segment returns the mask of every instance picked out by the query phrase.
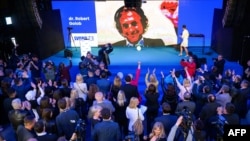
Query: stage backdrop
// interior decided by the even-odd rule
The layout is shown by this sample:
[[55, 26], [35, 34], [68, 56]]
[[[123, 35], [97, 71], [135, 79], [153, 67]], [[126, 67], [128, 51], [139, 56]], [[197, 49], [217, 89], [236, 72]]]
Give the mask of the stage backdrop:
[[[179, 36], [181, 32], [181, 28], [183, 24], [186, 24], [190, 33], [201, 33], [205, 35], [205, 45], [210, 47], [211, 38], [212, 20], [214, 8], [221, 8], [222, 4], [222, 0], [187, 0], [183, 1], [175, 0], [149, 0], [144, 3], [143, 2], [141, 7], [148, 19], [149, 25], [147, 31], [143, 36], [147, 38], [159, 39], [159, 38], [163, 40], [166, 46], [176, 44], [180, 42]], [[117, 9], [124, 5], [124, 1], [120, 0], [116, 1], [111, 1], [77, 0], [73, 1], [57, 0], [53, 0], [52, 3], [53, 9], [60, 9], [62, 21], [64, 40], [66, 47], [72, 47], [87, 46], [96, 47], [101, 44], [104, 44], [108, 42], [113, 43], [124, 39], [119, 33], [115, 27], [114, 16]], [[190, 46], [200, 46], [201, 43], [200, 39], [191, 39]]]

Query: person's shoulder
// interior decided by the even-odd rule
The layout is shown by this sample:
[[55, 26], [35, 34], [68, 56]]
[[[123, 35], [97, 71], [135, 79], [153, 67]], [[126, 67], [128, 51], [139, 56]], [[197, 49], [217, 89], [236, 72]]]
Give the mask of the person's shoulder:
[[146, 41], [164, 41], [160, 38], [148, 38], [144, 37], [143, 40]]
[[115, 47], [125, 47], [126, 45], [126, 40], [121, 40], [119, 41], [118, 41], [114, 43], [112, 43], [112, 46]]
[[78, 115], [78, 114], [74, 109], [70, 109], [66, 111], [65, 114], [68, 114], [74, 116], [74, 115]]
[[158, 38], [155, 39], [151, 38], [144, 38], [143, 41], [144, 39], [144, 44], [145, 46], [156, 47], [161, 47], [165, 46], [165, 45], [162, 39]]

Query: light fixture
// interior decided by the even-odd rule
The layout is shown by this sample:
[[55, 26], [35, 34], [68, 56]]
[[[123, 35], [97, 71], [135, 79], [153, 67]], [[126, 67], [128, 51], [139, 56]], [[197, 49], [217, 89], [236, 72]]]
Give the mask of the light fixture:
[[15, 47], [16, 46], [17, 46], [15, 37], [12, 37], [11, 40]]
[[11, 25], [12, 23], [12, 18], [10, 17], [5, 17], [6, 25]]

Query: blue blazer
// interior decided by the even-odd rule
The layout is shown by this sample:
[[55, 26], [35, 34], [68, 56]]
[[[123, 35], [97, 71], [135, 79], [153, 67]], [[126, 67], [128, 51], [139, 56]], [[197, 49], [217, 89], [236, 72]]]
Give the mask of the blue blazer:
[[118, 123], [115, 122], [111, 120], [107, 120], [109, 121], [103, 121], [99, 123], [97, 123], [94, 127], [92, 134], [92, 141], [120, 141], [121, 139], [121, 135]]

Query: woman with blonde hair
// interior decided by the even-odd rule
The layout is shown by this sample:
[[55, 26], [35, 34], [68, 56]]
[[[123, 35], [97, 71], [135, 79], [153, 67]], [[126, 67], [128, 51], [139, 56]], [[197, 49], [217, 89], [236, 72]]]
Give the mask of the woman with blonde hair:
[[113, 100], [117, 98], [117, 96], [122, 84], [122, 80], [118, 75], [114, 77], [113, 83], [111, 87], [111, 92], [108, 96], [109, 100], [113, 101]]
[[75, 105], [75, 102], [77, 98], [79, 98], [78, 92], [74, 87], [72, 90], [71, 88], [70, 96], [69, 100], [70, 98], [70, 107], [73, 107], [74, 109]]
[[166, 136], [163, 124], [160, 122], [155, 122], [152, 129], [151, 134], [150, 132], [149, 137], [150, 141], [166, 141]]
[[74, 88], [71, 91], [69, 100], [70, 102], [70, 108], [74, 109], [78, 114], [80, 118], [84, 119], [85, 121], [86, 117], [86, 116], [88, 112], [87, 102], [83, 100], [83, 99], [79, 97], [78, 91]]
[[159, 83], [157, 78], [155, 74], [156, 69], [153, 69], [152, 75], [151, 73], [150, 75], [150, 70], [148, 67], [148, 72], [147, 72], [145, 77], [146, 91], [151, 83], [152, 84], [156, 87], [156, 92], [158, 92], [158, 87]]
[[126, 117], [126, 109], [128, 105], [128, 103], [126, 99], [125, 94], [123, 90], [119, 90], [118, 95], [117, 93], [117, 98], [115, 99], [114, 100], [112, 104], [113, 104], [115, 108], [114, 116], [115, 121], [119, 124], [120, 128], [120, 132], [122, 133], [122, 137], [126, 137], [124, 136], [128, 135], [128, 119]]
[[85, 83], [84, 82], [82, 74], [78, 73], [76, 76], [76, 80], [73, 84], [73, 88], [77, 90], [78, 93], [80, 98], [82, 98], [85, 102], [87, 99], [87, 92], [88, 94], [87, 84]]
[[92, 106], [91, 106], [88, 113], [88, 117], [90, 121], [91, 129], [93, 129], [96, 124], [102, 121], [101, 117], [101, 113], [102, 107], [98, 105], [94, 105]]
[[127, 103], [126, 98], [124, 91], [123, 90], [119, 90], [119, 92], [118, 92], [116, 101], [119, 106], [123, 106], [126, 105], [126, 101]]
[[179, 100], [183, 101], [184, 99], [184, 94], [188, 92], [188, 93], [192, 94], [193, 82], [191, 77], [188, 72], [186, 67], [185, 66], [185, 71], [187, 75], [186, 78], [184, 78], [182, 85], [176, 77], [175, 74], [175, 69], [172, 70], [171, 74], [175, 81], [177, 86], [180, 91], [178, 95], [179, 96]]
[[139, 99], [136, 97], [131, 97], [129, 104], [126, 109], [126, 117], [127, 117], [129, 121], [128, 130], [131, 132], [133, 132], [133, 125], [137, 119], [138, 118], [139, 118], [143, 121], [144, 120], [144, 116], [140, 108], [136, 107], [139, 105]]

